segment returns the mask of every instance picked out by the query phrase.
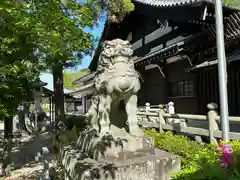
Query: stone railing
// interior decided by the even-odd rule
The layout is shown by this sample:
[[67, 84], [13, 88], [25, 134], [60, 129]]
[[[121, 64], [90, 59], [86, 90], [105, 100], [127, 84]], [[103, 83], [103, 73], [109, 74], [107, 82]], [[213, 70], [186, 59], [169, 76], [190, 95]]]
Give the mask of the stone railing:
[[[217, 104], [211, 103], [207, 105], [208, 111], [207, 115], [180, 114], [175, 113], [174, 110], [173, 103], [170, 103], [170, 106], [163, 105], [159, 105], [158, 109], [154, 108], [150, 108], [146, 107], [145, 111], [142, 109], [138, 109], [137, 116], [138, 114], [139, 125], [146, 129], [150, 129], [159, 130], [160, 132], [167, 131], [173, 131], [177, 133], [181, 133], [188, 134], [194, 137], [196, 141], [202, 142], [202, 137], [209, 137], [211, 143], [217, 143], [217, 139], [222, 137], [222, 132], [220, 128], [220, 117], [217, 111]], [[235, 140], [240, 140], [240, 131], [238, 132], [229, 132], [230, 139]], [[240, 124], [240, 117], [229, 117], [230, 123], [239, 124]], [[204, 129], [204, 125], [208, 125], [205, 127]], [[196, 127], [191, 127], [194, 126]]]

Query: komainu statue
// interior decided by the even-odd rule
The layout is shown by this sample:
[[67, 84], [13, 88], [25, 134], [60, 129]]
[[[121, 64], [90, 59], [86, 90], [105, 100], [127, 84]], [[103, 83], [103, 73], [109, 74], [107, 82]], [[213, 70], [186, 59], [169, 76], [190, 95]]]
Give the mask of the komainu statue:
[[92, 126], [81, 132], [75, 145], [65, 146], [61, 151], [60, 156], [65, 175], [65, 180], [87, 179], [90, 180], [131, 180], [135, 179], [144, 180], [169, 180], [172, 173], [177, 173], [180, 169], [180, 158], [170, 153], [154, 148], [154, 141], [152, 137], [143, 136], [143, 131], [138, 127], [136, 114], [137, 108], [137, 93], [140, 89], [140, 85], [138, 73], [134, 69], [133, 61], [131, 58], [133, 52], [129, 42], [118, 39], [105, 42], [99, 59], [99, 63], [94, 81], [95, 93], [92, 99], [92, 104], [86, 116]]
[[92, 126], [96, 128], [101, 133], [109, 133], [112, 131], [110, 126], [114, 126], [120, 129], [123, 128], [130, 132], [131, 135], [142, 136], [143, 132], [140, 128], [137, 123], [137, 117], [136, 113], [137, 109], [137, 94], [140, 89], [139, 75], [134, 68], [134, 64], [132, 58], [133, 51], [129, 42], [119, 39], [109, 41], [105, 41], [103, 45], [102, 51], [100, 55], [96, 75], [94, 80], [95, 94], [92, 100], [92, 104], [87, 114], [86, 115]]

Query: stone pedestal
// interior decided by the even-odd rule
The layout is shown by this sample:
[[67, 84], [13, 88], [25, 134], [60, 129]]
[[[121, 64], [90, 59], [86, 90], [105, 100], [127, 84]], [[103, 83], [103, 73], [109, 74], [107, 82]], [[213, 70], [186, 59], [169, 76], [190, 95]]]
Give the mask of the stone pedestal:
[[118, 180], [169, 180], [172, 173], [177, 172], [180, 170], [180, 159], [172, 154], [153, 148], [145, 148], [147, 149], [143, 149], [136, 152], [122, 152], [119, 158], [114, 161], [115, 166], [116, 168], [115, 175], [116, 175], [115, 179]]
[[77, 180], [82, 179], [95, 180], [95, 179], [106, 180], [169, 180], [172, 173], [174, 173], [180, 170], [180, 158], [173, 154], [156, 149], [153, 144], [153, 139], [150, 137], [134, 137], [126, 133], [114, 131], [121, 136], [117, 138], [109, 134], [104, 136], [100, 136], [94, 131], [87, 131], [80, 136], [76, 145], [65, 147], [61, 152], [62, 165], [65, 167], [65, 180]]

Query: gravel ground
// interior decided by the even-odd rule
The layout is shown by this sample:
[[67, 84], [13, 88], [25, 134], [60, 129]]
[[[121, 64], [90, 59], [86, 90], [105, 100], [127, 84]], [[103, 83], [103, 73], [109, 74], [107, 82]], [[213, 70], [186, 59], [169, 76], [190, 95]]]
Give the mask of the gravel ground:
[[[35, 143], [33, 137], [29, 136], [24, 136], [26, 137], [19, 138], [20, 142], [15, 145], [13, 147], [11, 156], [13, 164], [12, 165], [13, 170], [11, 171], [11, 175], [8, 177], [0, 177], [0, 180], [29, 180], [35, 180], [39, 178], [40, 174], [43, 169], [43, 163], [36, 163], [34, 159], [35, 152], [34, 151]], [[40, 147], [47, 146], [51, 154], [52, 146], [52, 135], [47, 133], [40, 135]], [[54, 158], [50, 157], [50, 165], [54, 170], [56, 166], [56, 162], [52, 159]]]
[[[4, 177], [0, 178], [0, 180], [9, 180], [7, 179], [12, 180], [36, 180], [38, 179], [41, 172], [43, 168], [43, 166], [40, 162], [39, 164], [30, 164], [32, 165], [28, 167], [28, 166], [23, 167], [19, 169], [17, 169], [11, 172], [11, 176], [7, 177]], [[51, 165], [49, 166], [54, 167], [54, 164], [52, 163], [49, 164]]]

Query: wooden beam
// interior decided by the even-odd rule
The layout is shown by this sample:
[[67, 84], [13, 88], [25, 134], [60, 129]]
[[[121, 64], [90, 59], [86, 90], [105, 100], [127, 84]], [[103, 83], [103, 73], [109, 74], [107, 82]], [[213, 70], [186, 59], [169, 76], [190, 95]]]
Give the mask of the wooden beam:
[[204, 9], [203, 9], [201, 4], [194, 6], [195, 7], [189, 6], [183, 6], [168, 8], [164, 7], [160, 7], [148, 6], [144, 4], [136, 3], [135, 4], [135, 11], [141, 14], [148, 16], [158, 17], [159, 20], [170, 20], [180, 22], [188, 22], [191, 20], [199, 20], [203, 17], [202, 16]]

